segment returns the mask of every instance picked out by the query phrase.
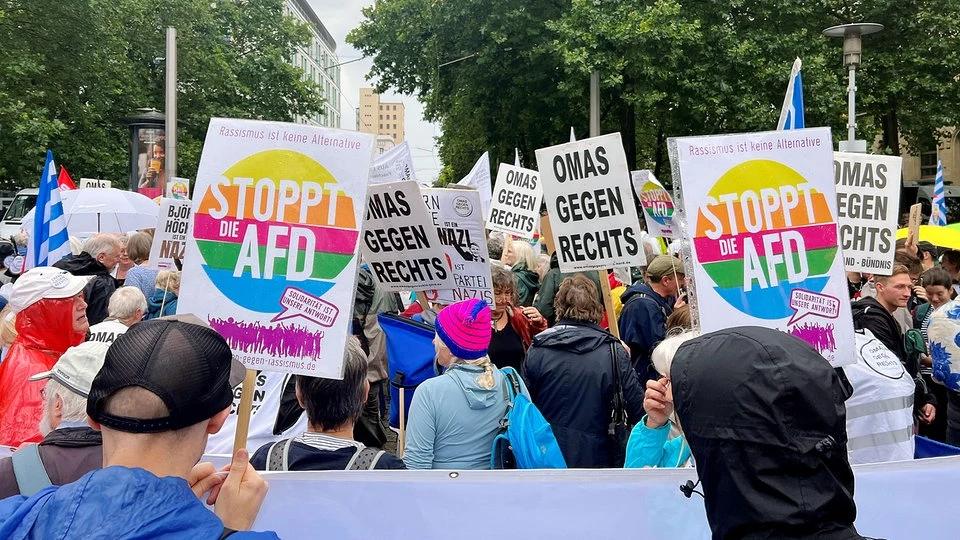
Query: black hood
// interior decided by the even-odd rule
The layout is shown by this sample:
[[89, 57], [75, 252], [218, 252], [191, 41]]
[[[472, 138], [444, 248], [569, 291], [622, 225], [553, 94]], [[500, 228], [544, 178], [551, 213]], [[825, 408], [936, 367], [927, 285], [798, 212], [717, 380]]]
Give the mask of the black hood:
[[610, 342], [617, 343], [617, 339], [597, 325], [589, 322], [566, 319], [561, 319], [553, 326], [537, 334], [533, 340], [533, 345], [538, 347], [567, 350], [576, 354], [584, 354], [603, 347], [608, 347]]
[[86, 252], [82, 252], [74, 256], [70, 256], [54, 263], [52, 266], [67, 271], [76, 276], [110, 275], [108, 269], [101, 263]]
[[857, 511], [853, 499], [854, 477], [846, 456], [845, 391], [834, 369], [817, 351], [801, 340], [780, 331], [750, 326], [718, 331], [687, 342], [678, 349], [670, 371], [677, 416], [693, 453], [704, 493], [707, 516], [715, 538], [859, 538], [853, 526]]

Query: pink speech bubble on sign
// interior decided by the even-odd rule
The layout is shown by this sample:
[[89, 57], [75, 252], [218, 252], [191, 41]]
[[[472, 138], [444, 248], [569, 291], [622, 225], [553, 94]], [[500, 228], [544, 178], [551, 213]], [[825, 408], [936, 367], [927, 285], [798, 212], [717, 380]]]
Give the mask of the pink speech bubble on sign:
[[840, 301], [835, 297], [803, 289], [795, 289], [791, 292], [790, 305], [794, 312], [787, 324], [789, 326], [810, 315], [816, 315], [824, 318], [837, 319], [840, 312]]
[[280, 304], [284, 309], [273, 318], [270, 322], [276, 322], [300, 316], [324, 327], [331, 327], [339, 314], [339, 310], [336, 306], [302, 290], [292, 287], [287, 287], [280, 300]]

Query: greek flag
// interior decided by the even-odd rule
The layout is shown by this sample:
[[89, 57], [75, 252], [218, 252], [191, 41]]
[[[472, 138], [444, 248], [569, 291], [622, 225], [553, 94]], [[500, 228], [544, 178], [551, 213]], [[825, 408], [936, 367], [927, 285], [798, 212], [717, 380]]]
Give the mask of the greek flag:
[[943, 174], [942, 161], [938, 159], [938, 165], [936, 174], [933, 198], [929, 225], [936, 226], [943, 226], [947, 225], [947, 212]]
[[71, 254], [69, 244], [69, 239], [52, 152], [48, 150], [45, 163], [38, 190], [33, 228], [29, 233], [27, 256], [24, 270], [35, 267], [48, 266]]
[[802, 61], [798, 57], [792, 66], [791, 74], [778, 123], [777, 130], [801, 129], [805, 127], [801, 71]]

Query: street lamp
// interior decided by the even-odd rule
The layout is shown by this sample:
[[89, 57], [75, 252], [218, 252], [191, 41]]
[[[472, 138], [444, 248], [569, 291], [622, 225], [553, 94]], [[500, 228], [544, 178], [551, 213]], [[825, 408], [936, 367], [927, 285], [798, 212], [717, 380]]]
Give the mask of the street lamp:
[[823, 36], [843, 38], [843, 58], [844, 64], [848, 69], [848, 121], [847, 125], [848, 133], [846, 141], [839, 141], [839, 151], [866, 153], [866, 140], [856, 140], [856, 116], [855, 112], [856, 86], [856, 68], [861, 62], [861, 36], [876, 33], [884, 29], [884, 25], [875, 23], [854, 23], [834, 26], [823, 30]]

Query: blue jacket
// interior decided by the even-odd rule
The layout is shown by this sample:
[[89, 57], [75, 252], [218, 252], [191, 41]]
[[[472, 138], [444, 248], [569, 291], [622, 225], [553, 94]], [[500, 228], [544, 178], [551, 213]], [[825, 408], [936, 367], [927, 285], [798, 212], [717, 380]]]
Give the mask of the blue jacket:
[[147, 298], [148, 310], [144, 317], [144, 320], [152, 319], [176, 314], [178, 298], [172, 291], [164, 291], [164, 289], [156, 288], [153, 295]]
[[646, 467], [661, 468], [672, 468], [684, 466], [691, 456], [690, 448], [682, 435], [668, 441], [670, 422], [653, 430], [644, 424], [648, 416], [644, 415], [642, 419], [631, 431], [626, 450], [626, 460], [624, 468], [642, 468]]
[[[154, 539], [173, 539], [188, 538], [217, 540], [224, 531], [223, 523], [193, 493], [184, 479], [170, 477], [159, 478], [145, 470], [120, 467], [110, 467], [88, 473], [76, 482], [59, 487], [52, 486], [44, 489], [29, 498], [19, 495], [0, 500], [0, 538], [11, 540], [33, 538], [43, 539], [80, 538]], [[279, 538], [274, 533], [243, 532], [232, 535], [230, 539]]]
[[[666, 332], [666, 318], [673, 312], [675, 300], [671, 298], [664, 298], [654, 291], [648, 284], [641, 282], [631, 286], [621, 295], [622, 309], [618, 325], [621, 339], [630, 347], [632, 361], [640, 379], [641, 386], [645, 386], [647, 380], [659, 378], [650, 364], [651, 353], [656, 344], [664, 339]], [[641, 296], [631, 301], [637, 294]]]
[[[403, 460], [409, 469], [490, 469], [492, 443], [499, 430], [499, 423], [507, 411], [504, 394], [503, 376], [499, 370], [494, 369], [495, 384], [493, 389], [484, 389], [475, 380], [484, 371], [481, 367], [456, 363], [442, 375], [425, 381], [418, 387], [409, 410]], [[528, 391], [521, 380], [522, 392], [529, 397]]]

